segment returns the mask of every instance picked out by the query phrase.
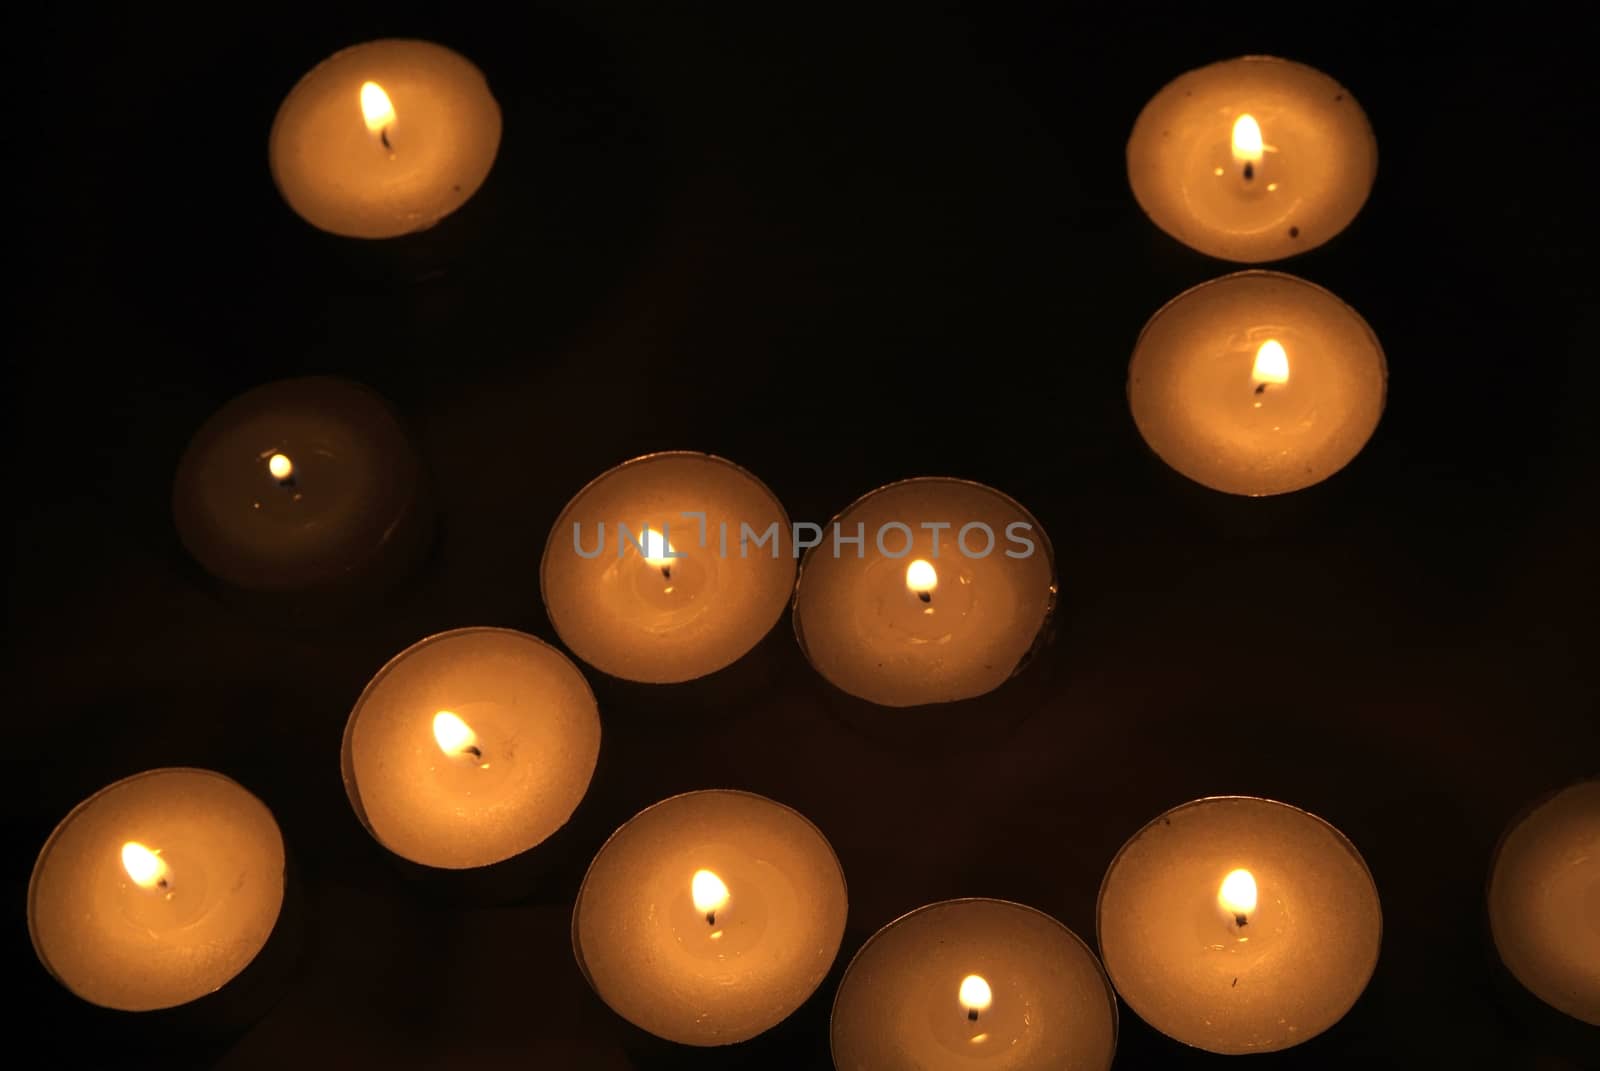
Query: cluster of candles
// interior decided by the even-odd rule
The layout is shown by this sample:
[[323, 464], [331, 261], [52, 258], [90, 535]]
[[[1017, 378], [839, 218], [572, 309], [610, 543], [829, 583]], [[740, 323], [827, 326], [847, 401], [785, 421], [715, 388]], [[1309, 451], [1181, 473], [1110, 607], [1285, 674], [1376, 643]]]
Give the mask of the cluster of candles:
[[[1227, 795], [1180, 804], [1136, 832], [1108, 866], [1097, 907], [1098, 952], [1043, 911], [991, 898], [931, 903], [884, 927], [855, 954], [835, 995], [831, 1049], [839, 1068], [1108, 1068], [1116, 1046], [1118, 996], [1155, 1029], [1189, 1045], [1224, 1054], [1283, 1050], [1328, 1030], [1356, 1003], [1378, 963], [1382, 913], [1374, 881], [1356, 848], [1328, 822], [1286, 803]], [[775, 495], [750, 472], [712, 455], [672, 451], [631, 460], [594, 479], [561, 512], [544, 549], [539, 584], [553, 628], [577, 659], [613, 678], [664, 686], [702, 678], [740, 661], [790, 608], [798, 643], [828, 685], [879, 708], [928, 708], [989, 695], [1023, 669], [1045, 635], [1058, 595], [1050, 541], [1031, 513], [996, 489], [952, 478], [914, 478], [867, 493], [824, 527], [792, 523]], [[573, 948], [584, 976], [612, 1010], [655, 1036], [692, 1047], [738, 1044], [771, 1029], [808, 1000], [829, 972], [846, 932], [846, 879], [824, 833], [790, 807], [751, 793], [707, 789], [655, 803], [616, 831], [593, 858], [573, 909]], [[601, 746], [601, 716], [584, 672], [555, 646], [508, 628], [466, 628], [426, 638], [391, 659], [353, 705], [340, 757], [350, 805], [377, 843], [413, 865], [457, 871], [491, 867], [536, 850], [567, 823], [588, 790]], [[285, 849], [272, 813], [244, 787], [216, 772], [170, 767], [133, 776], [97, 792], [61, 821], [36, 862], [27, 910], [34, 945], [47, 970], [85, 1002], [129, 1012], [176, 1008], [226, 988], [267, 944], [283, 909]], [[1163, 460], [1206, 487], [1247, 496], [1291, 492], [1333, 475], [1362, 449], [1384, 406], [1385, 358], [1365, 321], [1331, 294], [1291, 275], [1251, 270], [1180, 294], [1149, 321], [1131, 357], [1128, 400], [1140, 431]], [[229, 403], [196, 434], [175, 478], [174, 515], [183, 544], [212, 575], [239, 589], [304, 594], [357, 581], [428, 524], [417, 455], [392, 408], [363, 386], [325, 378], [264, 385]], [[1279, 59], [1245, 58], [1192, 71], [1161, 91], [1138, 118], [1127, 152], [1136, 199], [1160, 228], [1204, 253], [1245, 263], [1273, 260], [1327, 241], [1353, 220], [1371, 188], [1376, 158], [1372, 132], [1351, 95], [1321, 73]], [[429, 227], [469, 199], [490, 171], [500, 140], [500, 112], [480, 71], [452, 51], [419, 41], [379, 41], [341, 52], [308, 74], [285, 99], [270, 137], [272, 171], [288, 205], [316, 227], [351, 238], [387, 239]], [[1551, 1006], [1600, 1024], [1600, 781], [1557, 794], [1516, 824], [1495, 857], [1488, 897], [1492, 937], [1511, 973]]]

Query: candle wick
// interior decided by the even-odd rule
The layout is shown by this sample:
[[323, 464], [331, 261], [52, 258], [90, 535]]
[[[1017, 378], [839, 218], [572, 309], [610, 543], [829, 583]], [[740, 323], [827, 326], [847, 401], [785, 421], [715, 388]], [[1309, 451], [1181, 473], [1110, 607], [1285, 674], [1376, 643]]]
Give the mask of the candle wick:
[[716, 914], [714, 910], [706, 912], [706, 920], [708, 924], [714, 926]]
[[[380, 139], [385, 149], [392, 152], [392, 146], [389, 139], [389, 129], [386, 125], [380, 133]], [[1247, 178], [1249, 177], [1247, 172]]]
[[670, 580], [671, 578], [671, 565], [661, 566], [661, 573], [664, 578]]
[[295, 487], [297, 483], [296, 477], [291, 472], [291, 474], [279, 480], [280, 487], [287, 488]]
[[917, 593], [919, 598], [923, 603], [931, 604], [931, 593], [925, 591]]
[[1257, 395], [1263, 395], [1268, 384], [1264, 382], [1256, 386], [1254, 393]]
[[1253, 161], [1245, 161], [1243, 171], [1243, 177], [1245, 181], [1251, 181], [1254, 177], [1254, 166]]
[[977, 1009], [968, 1009], [968, 1020], [971, 1022], [976, 1022], [979, 1017], [979, 1013]]
[[483, 756], [481, 748], [475, 745], [469, 745], [463, 749], [464, 753], [469, 754], [475, 759], [481, 760]]
[[1236, 925], [1241, 928], [1245, 927], [1248, 923], [1247, 915], [1243, 913], [1237, 913], [1234, 917]]

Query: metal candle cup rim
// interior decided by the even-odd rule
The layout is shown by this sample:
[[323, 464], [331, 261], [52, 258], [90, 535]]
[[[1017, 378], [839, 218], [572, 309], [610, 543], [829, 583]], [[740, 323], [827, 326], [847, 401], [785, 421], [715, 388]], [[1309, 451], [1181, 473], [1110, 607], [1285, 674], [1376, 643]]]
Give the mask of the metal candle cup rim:
[[[659, 808], [688, 797], [705, 795], [742, 796], [769, 804], [788, 812], [811, 829], [826, 848], [840, 879], [848, 921], [848, 884], [844, 869], [830, 840], [812, 820], [792, 806], [749, 790], [729, 788], [705, 788], [678, 793], [653, 803], [639, 811], [616, 828], [597, 849], [586, 869], [573, 903], [571, 922], [571, 940], [574, 958], [581, 973], [591, 989], [614, 1014], [631, 1023], [629, 1018], [611, 1004], [596, 985], [583, 955], [579, 933], [579, 919], [585, 894], [595, 865], [618, 836], [642, 817]], [[829, 966], [838, 959], [838, 947]], [[712, 1048], [721, 1046], [690, 1046]], [[792, 1009], [784, 1018], [793, 1013]]]
[[[1350, 1008], [1358, 1001], [1369, 985], [1381, 958], [1384, 926], [1381, 897], [1369, 867], [1361, 853], [1348, 836], [1326, 819], [1301, 807], [1265, 797], [1245, 795], [1216, 795], [1197, 798], [1181, 803], [1161, 812], [1143, 825], [1127, 839], [1114, 855], [1104, 874], [1096, 900], [1095, 921], [1096, 941], [1101, 953], [1100, 960], [1109, 979], [1113, 972], [1105, 957], [1102, 927], [1104, 898], [1111, 874], [1130, 847], [1158, 823], [1182, 811], [1219, 802], [1239, 802], [1262, 803], [1296, 813], [1315, 822], [1328, 831], [1359, 865], [1373, 891], [1373, 895], [1379, 906], [1376, 952]], [[1199, 1051], [1211, 1051], [1181, 1039], [1172, 1038], [1187, 1047]], [[1151, 1024], [1151, 1029], [1170, 1037]], [[1130, 1002], [1130, 1009], [1139, 1012]]]
[[[282, 915], [284, 898], [287, 894], [287, 849], [275, 815], [259, 797], [234, 779], [217, 771], [201, 767], [183, 766], [169, 766], [145, 770], [119, 779], [103, 787], [78, 803], [56, 824], [37, 855], [30, 876], [27, 897], [27, 917], [30, 942], [40, 963], [54, 980], [77, 997], [77, 991], [60, 976], [46, 957], [40, 945], [35, 923], [37, 886], [42, 865], [61, 834], [79, 814], [105, 795], [128, 784], [150, 777], [177, 773], [205, 775], [231, 785], [260, 807], [271, 821], [285, 855], [285, 871], [279, 875], [280, 898], [278, 916], [261, 947], [264, 948], [277, 928]], [[184, 1003], [191, 1003], [222, 989], [247, 968], [261, 952], [259, 947], [241, 969], [213, 989]]]
[[[588, 680], [576, 663], [561, 649], [531, 634], [515, 629], [497, 626], [467, 626], [431, 634], [411, 644], [388, 659], [363, 688], [351, 709], [341, 740], [340, 756], [341, 776], [348, 799], [362, 827], [386, 850], [400, 858], [404, 858], [376, 835], [356, 791], [356, 781], [353, 765], [353, 732], [357, 718], [372, 691], [384, 681], [400, 661], [417, 651], [440, 641], [473, 634], [501, 634], [528, 641], [556, 655], [571, 668], [583, 685], [585, 693], [596, 709], [597, 757], [604, 741], [603, 720], [599, 716], [599, 706]], [[495, 862], [502, 862], [539, 847], [535, 844]], [[432, 867], [441, 870], [471, 870], [479, 867]]]
[[[1013, 497], [987, 484], [966, 478], [949, 476], [921, 476], [900, 479], [873, 489], [859, 496], [829, 519], [826, 526], [829, 530], [844, 517], [863, 503], [881, 493], [907, 485], [921, 483], [937, 483], [961, 485], [989, 493], [1008, 504], [1031, 524], [1031, 533], [1038, 536], [1050, 575], [1050, 594], [1032, 643], [1006, 679], [1011, 680], [1030, 664], [1045, 640], [1059, 603], [1061, 583], [1053, 548], [1047, 532], [1036, 516]], [[798, 610], [801, 588], [807, 566], [822, 544], [810, 547], [797, 564], [795, 583], [790, 603], [791, 627], [799, 647], [808, 665], [832, 685], [832, 680], [818, 668], [806, 643]]]
[[[1295, 493], [1306, 488], [1275, 492], [1249, 494], [1221, 491], [1200, 482], [1170, 463], [1150, 443], [1133, 414], [1132, 393], [1132, 375], [1133, 361], [1138, 355], [1149, 333], [1169, 310], [1189, 297], [1209, 288], [1251, 277], [1267, 278], [1298, 285], [1327, 297], [1345, 310], [1360, 327], [1371, 344], [1379, 362], [1382, 381], [1382, 390], [1378, 410], [1380, 424], [1388, 403], [1389, 362], [1380, 340], [1371, 325], [1354, 306], [1329, 289], [1297, 275], [1268, 268], [1248, 268], [1209, 279], [1186, 289], [1166, 301], [1149, 317], [1137, 336], [1129, 357], [1125, 391], [1129, 415], [1147, 452], [1187, 480], [1215, 493], [1248, 498], [1270, 498]], [[1330, 479], [1349, 465], [1348, 461], [1323, 479]]]
[[840, 979], [830, 1011], [829, 1024], [830, 1057], [838, 1064], [834, 1048], [834, 1026], [838, 1013], [839, 1001], [852, 972], [863, 955], [888, 931], [917, 915], [936, 909], [971, 903], [991, 904], [1012, 908], [1035, 915], [1055, 925], [1084, 951], [1095, 966], [1105, 990], [1111, 1018], [1113, 1062], [1120, 1035], [1120, 1020], [1118, 996], [1102, 959], [1083, 938], [1053, 915], [1026, 904], [1002, 898], [984, 897], [959, 897], [922, 905], [898, 916], [875, 931], [855, 952]]

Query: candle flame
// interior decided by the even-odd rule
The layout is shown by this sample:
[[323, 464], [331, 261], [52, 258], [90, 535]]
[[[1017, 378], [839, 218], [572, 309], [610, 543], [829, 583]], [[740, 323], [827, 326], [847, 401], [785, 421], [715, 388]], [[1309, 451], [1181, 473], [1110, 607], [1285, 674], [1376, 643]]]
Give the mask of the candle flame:
[[433, 722], [434, 737], [441, 751], [450, 756], [463, 756], [475, 753], [477, 741], [476, 733], [457, 715], [451, 711], [441, 710], [436, 713]]
[[1257, 351], [1254, 362], [1252, 375], [1256, 384], [1279, 384], [1288, 383], [1290, 376], [1289, 363], [1285, 349], [1277, 340], [1269, 339], [1261, 344]]
[[375, 135], [380, 133], [396, 121], [396, 113], [388, 95], [376, 82], [367, 81], [360, 88], [360, 102], [363, 115], [368, 130]]
[[1232, 135], [1232, 149], [1235, 160], [1241, 163], [1260, 163], [1264, 154], [1264, 147], [1261, 129], [1255, 118], [1248, 114], [1241, 114], [1234, 123]]
[[646, 526], [643, 532], [640, 543], [645, 561], [653, 567], [660, 568], [669, 567], [677, 560], [676, 549], [664, 535]]
[[1258, 892], [1256, 882], [1251, 872], [1246, 869], [1237, 869], [1227, 874], [1221, 884], [1218, 894], [1218, 904], [1226, 914], [1237, 917], [1247, 916], [1257, 908]]
[[281, 481], [290, 478], [294, 470], [293, 463], [289, 457], [281, 453], [274, 453], [268, 460], [268, 470], [273, 477]]
[[708, 916], [708, 921], [712, 921], [715, 913], [726, 907], [730, 899], [729, 890], [723, 881], [712, 871], [703, 869], [695, 872], [691, 881], [691, 894], [695, 909], [699, 913]]
[[981, 976], [975, 974], [966, 976], [960, 983], [959, 992], [959, 1000], [970, 1014], [987, 1010], [992, 1002], [992, 991], [988, 982]]
[[937, 572], [931, 563], [922, 559], [916, 559], [909, 564], [906, 571], [906, 588], [912, 593], [918, 595], [929, 595], [939, 586]]
[[157, 853], [137, 842], [126, 842], [121, 848], [121, 859], [124, 869], [131, 880], [142, 888], [152, 889], [165, 882], [167, 877], [169, 868]]

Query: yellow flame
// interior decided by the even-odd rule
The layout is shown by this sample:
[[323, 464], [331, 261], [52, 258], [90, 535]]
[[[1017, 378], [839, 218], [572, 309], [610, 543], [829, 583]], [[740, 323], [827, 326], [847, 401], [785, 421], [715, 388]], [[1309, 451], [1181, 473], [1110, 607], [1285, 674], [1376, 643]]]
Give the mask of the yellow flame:
[[639, 541], [643, 549], [643, 557], [647, 563], [657, 568], [670, 567], [676, 560], [676, 549], [665, 536], [646, 526]]
[[154, 888], [166, 879], [168, 872], [168, 866], [157, 853], [137, 842], [127, 842], [122, 846], [121, 855], [122, 864], [130, 879], [142, 888], [149, 889]]
[[271, 475], [280, 481], [288, 479], [294, 471], [294, 467], [290, 458], [281, 453], [275, 453], [268, 459], [268, 468]]
[[476, 746], [477, 740], [476, 733], [454, 712], [443, 710], [436, 712], [433, 723], [434, 737], [440, 749], [448, 755], [456, 756], [466, 754], [468, 750]]
[[1256, 909], [1258, 897], [1257, 885], [1253, 876], [1247, 869], [1237, 869], [1227, 874], [1221, 884], [1218, 894], [1218, 903], [1224, 912], [1232, 916], [1248, 915]]
[[360, 87], [360, 103], [366, 126], [371, 133], [378, 134], [396, 121], [396, 113], [388, 95], [376, 82], [367, 81]]
[[992, 991], [988, 982], [981, 975], [967, 975], [960, 983], [959, 998], [962, 1005], [970, 1011], [983, 1011], [988, 1009], [992, 1002]]
[[1255, 118], [1248, 114], [1241, 114], [1235, 122], [1232, 134], [1232, 145], [1234, 158], [1241, 163], [1249, 162], [1254, 163], [1262, 161], [1264, 153], [1264, 147], [1261, 129]]
[[721, 910], [727, 905], [730, 899], [729, 890], [725, 884], [716, 874], [709, 870], [702, 869], [695, 872], [691, 881], [691, 894], [695, 909], [699, 913], [709, 915]]
[[1269, 339], [1258, 348], [1254, 362], [1252, 375], [1256, 384], [1282, 384], [1289, 382], [1290, 374], [1288, 358], [1284, 347], [1277, 340]]
[[931, 563], [922, 559], [916, 559], [909, 564], [906, 571], [906, 588], [913, 594], [931, 594], [938, 586], [937, 572]]

